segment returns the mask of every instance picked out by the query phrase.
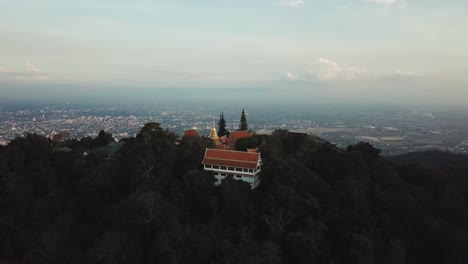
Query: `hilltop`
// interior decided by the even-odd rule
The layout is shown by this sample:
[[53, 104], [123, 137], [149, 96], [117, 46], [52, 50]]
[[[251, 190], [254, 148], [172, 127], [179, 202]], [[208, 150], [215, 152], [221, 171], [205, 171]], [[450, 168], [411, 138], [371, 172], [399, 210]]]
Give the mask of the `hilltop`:
[[386, 159], [371, 144], [362, 142], [343, 149], [315, 136], [304, 136], [278, 129], [270, 135], [255, 136], [245, 144], [258, 144], [263, 162], [260, 186], [252, 191], [247, 183], [228, 178], [216, 188], [212, 175], [201, 170], [201, 162], [205, 149], [214, 145], [207, 137], [184, 137], [178, 141], [177, 135], [162, 129], [156, 122], [144, 127], [136, 137], [120, 140], [123, 144], [115, 145], [110, 134], [103, 131], [95, 138], [76, 139], [55, 141], [33, 134], [14, 139], [6, 147], [0, 146], [0, 204], [3, 209], [0, 213], [0, 259], [9, 263], [288, 263], [466, 263], [468, 259], [468, 175], [465, 163], [466, 157], [442, 153], [419, 153]]

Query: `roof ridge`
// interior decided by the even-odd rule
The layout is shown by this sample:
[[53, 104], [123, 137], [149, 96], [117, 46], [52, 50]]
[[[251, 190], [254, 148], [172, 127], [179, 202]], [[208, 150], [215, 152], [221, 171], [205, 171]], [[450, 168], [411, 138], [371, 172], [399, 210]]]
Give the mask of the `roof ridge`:
[[[242, 160], [230, 159], [214, 158], [208, 157], [207, 159], [219, 160], [230, 161], [246, 162], [247, 163], [257, 163], [258, 161], [259, 160], [255, 161], [250, 161]], [[205, 158], [206, 160], [206, 157]]]
[[261, 154], [259, 153], [250, 152], [242, 151], [229, 150], [221, 149], [215, 149], [207, 148], [207, 152], [209, 150], [219, 151], [228, 152], [242, 153], [253, 154]]

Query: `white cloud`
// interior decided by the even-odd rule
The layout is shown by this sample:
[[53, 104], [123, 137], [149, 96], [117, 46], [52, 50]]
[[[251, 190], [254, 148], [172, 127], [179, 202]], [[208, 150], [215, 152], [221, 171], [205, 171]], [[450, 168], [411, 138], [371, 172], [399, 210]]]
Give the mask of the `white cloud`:
[[291, 81], [298, 80], [299, 80], [299, 76], [296, 75], [288, 71], [287, 71], [285, 75], [286, 79]]
[[400, 1], [398, 0], [366, 0], [364, 1], [371, 2], [378, 4], [383, 4], [392, 5], [397, 3], [398, 2]]
[[319, 80], [325, 81], [338, 80], [352, 80], [367, 79], [376, 77], [376, 73], [369, 70], [361, 67], [353, 66], [341, 65], [334, 61], [324, 58], [320, 58], [313, 64], [308, 68], [307, 72], [309, 76]]
[[292, 7], [298, 7], [305, 4], [304, 0], [281, 0], [275, 4], [278, 5]]
[[369, 2], [377, 4], [392, 6], [397, 6], [400, 8], [404, 8], [407, 6], [407, 2], [403, 0], [364, 0], [365, 2]]
[[361, 67], [348, 65], [342, 65], [332, 60], [324, 58], [319, 58], [316, 62], [309, 66], [305, 72], [297, 74], [290, 72], [286, 72], [286, 79], [291, 81], [300, 80], [305, 81], [309, 80], [329, 81], [346, 80], [350, 81], [357, 80], [367, 80], [383, 78], [400, 77], [416, 77], [422, 75], [412, 72], [408, 72], [400, 70], [390, 71], [383, 71], [373, 70]]
[[398, 69], [399, 70], [397, 70], [393, 73], [398, 76], [409, 77], [414, 77], [421, 76], [423, 75], [418, 73], [412, 72], [402, 71]]
[[48, 74], [43, 72], [32, 63], [28, 61], [25, 62], [24, 70], [14, 71], [8, 70], [7, 68], [0, 66], [0, 80], [8, 80], [6, 81], [17, 80], [21, 81], [28, 80], [47, 80], [48, 78]]
[[308, 72], [310, 75], [314, 75], [320, 80], [331, 80], [339, 78], [339, 77], [343, 72], [343, 71], [340, 65], [339, 65], [335, 62], [327, 59], [321, 58], [311, 67], [309, 67]]
[[25, 64], [25, 73], [32, 75], [39, 74], [41, 73], [41, 70], [31, 63], [32, 62], [26, 61]]

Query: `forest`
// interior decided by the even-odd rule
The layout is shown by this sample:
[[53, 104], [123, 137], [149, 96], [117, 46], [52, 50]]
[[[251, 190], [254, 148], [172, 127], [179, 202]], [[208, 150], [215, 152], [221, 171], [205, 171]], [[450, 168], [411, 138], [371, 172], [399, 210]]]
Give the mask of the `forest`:
[[413, 264], [468, 263], [468, 159], [464, 156], [451, 157], [444, 153], [426, 155], [419, 152], [414, 159], [410, 153], [401, 158], [386, 159], [380, 155], [380, 151], [368, 143], [361, 142], [343, 149], [312, 135], [305, 136], [278, 129], [270, 135], [255, 135], [251, 138], [239, 140], [236, 145], [239, 150], [258, 146], [263, 160], [260, 186], [252, 191], [248, 184], [231, 178], [225, 179], [219, 187], [213, 185], [214, 177], [202, 170], [201, 162], [206, 148], [214, 146], [210, 138], [202, 137], [180, 137], [161, 128], [158, 123], [147, 123], [136, 136], [115, 142], [110, 133], [101, 130], [96, 138], [69, 139], [65, 136], [50, 139], [34, 134], [18, 137], [5, 146], [0, 146], [0, 263], [114, 263], [322, 263], [331, 264], [346, 263]]

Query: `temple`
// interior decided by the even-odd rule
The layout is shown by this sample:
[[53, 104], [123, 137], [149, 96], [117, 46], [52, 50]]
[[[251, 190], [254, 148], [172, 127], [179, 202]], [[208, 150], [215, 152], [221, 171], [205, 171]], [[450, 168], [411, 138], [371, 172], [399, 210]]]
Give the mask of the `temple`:
[[260, 182], [259, 173], [260, 175], [262, 162], [260, 153], [256, 152], [248, 152], [214, 149], [206, 149], [206, 151], [202, 162], [205, 171], [212, 171], [216, 180], [215, 185], [220, 185], [222, 180], [231, 175], [235, 179], [249, 183], [252, 189], [256, 188]]
[[217, 133], [214, 119], [213, 117], [213, 123], [212, 128], [208, 136], [208, 137], [212, 139], [215, 144], [215, 145], [219, 145], [220, 143], [220, 139]]
[[237, 131], [232, 132], [224, 145], [225, 145], [225, 149], [235, 150], [237, 148], [235, 148], [237, 140], [245, 138], [252, 137], [253, 134], [246, 131], [239, 130], [235, 130]]
[[213, 120], [213, 125], [208, 136], [209, 138], [213, 140], [216, 149], [231, 150], [235, 150], [236, 143], [239, 139], [251, 137], [253, 134], [246, 131], [238, 130], [237, 130], [233, 132], [227, 137], [228, 136], [219, 137], [217, 132], [216, 129], [214, 121]]

